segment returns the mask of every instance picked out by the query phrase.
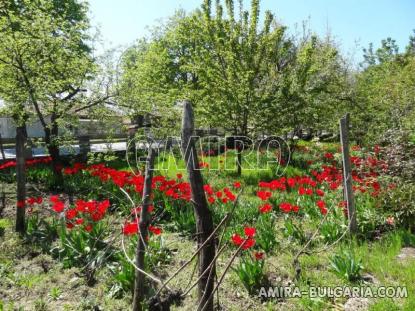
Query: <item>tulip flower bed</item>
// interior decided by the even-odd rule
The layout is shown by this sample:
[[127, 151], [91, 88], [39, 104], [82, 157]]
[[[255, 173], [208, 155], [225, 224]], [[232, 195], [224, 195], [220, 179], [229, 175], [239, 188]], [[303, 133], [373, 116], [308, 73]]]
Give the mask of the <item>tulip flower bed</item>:
[[[204, 191], [216, 225], [228, 214], [232, 217], [219, 235], [218, 248], [221, 253], [218, 260], [218, 270], [222, 271], [229, 258], [234, 258], [231, 272], [226, 276], [221, 295], [224, 306], [233, 303], [240, 307], [248, 305], [259, 310], [274, 309], [278, 305], [295, 310], [321, 310], [344, 302], [345, 298], [315, 300], [308, 298], [262, 300], [257, 296], [261, 287], [273, 287], [293, 283], [305, 289], [312, 285], [342, 285], [360, 282], [361, 268], [379, 277], [386, 284], [391, 284], [390, 276], [398, 277], [403, 283], [415, 274], [415, 269], [406, 267], [402, 268], [408, 275], [403, 276], [392, 267], [394, 258], [402, 244], [415, 242], [415, 237], [403, 230], [396, 231], [398, 226], [396, 216], [381, 204], [384, 194], [395, 190], [396, 186], [387, 175], [388, 168], [381, 155], [381, 148], [376, 147], [368, 151], [355, 146], [352, 151], [353, 181], [358, 227], [358, 240], [349, 240], [347, 229], [347, 211], [343, 196], [341, 161], [337, 145], [300, 144], [295, 151], [291, 164], [285, 167], [276, 175], [270, 171], [244, 171], [238, 178], [222, 164], [226, 156], [232, 156], [232, 149], [223, 154], [204, 157], [201, 164], [205, 180]], [[26, 240], [41, 258], [54, 258], [49, 264], [58, 266], [65, 277], [69, 277], [67, 271], [77, 270], [78, 282], [84, 282], [97, 297], [106, 297], [105, 303], [97, 299], [94, 303], [105, 309], [127, 308], [134, 282], [134, 268], [131, 263], [134, 259], [139, 230], [138, 226], [144, 182], [143, 170], [115, 169], [108, 163], [91, 164], [75, 163], [71, 166], [63, 168], [65, 191], [61, 193], [34, 193], [24, 202], [19, 202], [20, 207], [27, 206], [28, 216]], [[161, 174], [157, 171], [152, 181], [152, 204], [149, 209], [151, 218], [146, 259], [146, 271], [164, 280], [188, 258], [195, 247], [195, 226], [190, 187], [184, 172], [177, 168]], [[335, 271], [346, 249], [347, 262], [363, 260], [362, 266], [354, 265], [349, 279], [341, 277]], [[171, 286], [179, 287], [185, 291], [189, 288], [193, 268], [186, 269], [184, 275], [178, 276]], [[301, 250], [301, 277], [296, 279], [292, 261]], [[391, 265], [391, 275], [379, 275], [382, 270], [377, 260], [384, 255], [386, 263]], [[6, 262], [18, 260], [1, 254], [0, 274], [8, 275]], [[60, 305], [57, 298], [54, 307], [69, 304], [75, 310], [81, 305], [65, 300]], [[194, 298], [190, 290], [183, 307], [192, 305]], [[0, 284], [0, 302], [5, 292], [2, 288], [11, 282], [2, 280]], [[381, 253], [385, 245], [391, 246], [387, 252]], [[3, 164], [5, 170], [12, 164]]]
[[[27, 181], [34, 181], [46, 183], [51, 180], [52, 173], [49, 168], [52, 160], [51, 157], [37, 157], [35, 158], [27, 159], [25, 165], [27, 169]], [[0, 166], [0, 180], [4, 182], [11, 183], [15, 181], [15, 173], [16, 161], [14, 160], [4, 161]]]
[[[51, 157], [40, 157], [36, 158], [28, 159], [26, 161], [26, 167], [28, 167], [36, 165], [41, 163], [43, 164], [47, 164], [51, 162], [52, 161]], [[4, 170], [9, 168], [13, 168], [16, 167], [16, 161], [12, 160], [11, 161], [7, 161], [0, 165], [0, 170]]]

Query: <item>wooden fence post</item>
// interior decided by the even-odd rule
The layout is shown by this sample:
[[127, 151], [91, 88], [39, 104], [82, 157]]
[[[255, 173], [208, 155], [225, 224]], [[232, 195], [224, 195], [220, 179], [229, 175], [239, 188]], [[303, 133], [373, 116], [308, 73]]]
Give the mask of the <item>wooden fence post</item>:
[[26, 191], [26, 183], [25, 160], [25, 146], [27, 138], [26, 125], [16, 127], [16, 168], [17, 190], [17, 194], [16, 219], [15, 230], [20, 233], [25, 233], [25, 213]]
[[127, 131], [126, 154], [127, 152], [126, 156], [128, 156], [130, 154], [134, 156], [135, 159], [136, 153], [136, 148], [135, 135], [137, 131], [138, 127], [136, 124], [133, 124], [129, 126]]
[[242, 143], [239, 141], [238, 140], [236, 146], [235, 144], [237, 156], [236, 162], [237, 168], [237, 175], [239, 178], [242, 174], [242, 149], [243, 143]]
[[33, 144], [31, 140], [30, 139], [26, 139], [25, 148], [25, 158], [28, 159], [32, 158], [33, 156], [33, 149], [32, 151]]
[[[183, 110], [182, 128], [181, 147], [188, 173], [192, 196], [196, 221], [196, 230], [198, 249], [206, 241], [213, 231], [213, 220], [211, 211], [209, 210], [203, 186], [204, 186], [203, 179], [199, 166], [197, 152], [195, 147], [195, 143], [192, 137], [194, 132], [194, 116], [191, 102], [187, 100], [183, 102], [184, 112]], [[214, 262], [211, 266], [215, 256], [215, 238], [211, 238], [199, 254], [198, 262], [199, 266], [199, 276], [201, 276], [198, 285], [198, 290], [199, 310], [213, 311], [213, 297], [212, 293], [214, 285], [215, 270], [216, 268]]]
[[80, 158], [84, 161], [88, 160], [87, 159], [88, 154], [91, 150], [90, 137], [86, 135], [81, 135], [83, 136], [79, 136], [79, 148]]
[[340, 136], [342, 151], [343, 173], [343, 178], [344, 196], [347, 206], [348, 217], [349, 225], [349, 229], [351, 234], [356, 234], [357, 230], [357, 226], [356, 213], [354, 201], [354, 196], [352, 184], [352, 177], [350, 157], [349, 148], [349, 124], [350, 116], [348, 112], [345, 116], [340, 119]]
[[4, 217], [3, 216], [3, 211], [5, 210], [6, 206], [6, 194], [4, 189], [4, 185], [2, 188], [1, 198], [0, 213], [0, 218]]
[[[136, 264], [139, 269], [145, 270], [144, 260], [145, 262], [145, 251], [148, 234], [148, 228], [150, 220], [148, 209], [151, 203], [152, 183], [154, 166], [154, 162], [156, 154], [152, 147], [152, 143], [149, 139], [149, 148], [145, 171], [144, 188], [143, 187], [142, 204], [140, 214], [138, 238], [136, 253]], [[143, 305], [145, 294], [145, 280], [146, 276], [138, 270], [135, 271], [135, 282], [133, 302], [133, 311], [139, 311], [144, 310]]]

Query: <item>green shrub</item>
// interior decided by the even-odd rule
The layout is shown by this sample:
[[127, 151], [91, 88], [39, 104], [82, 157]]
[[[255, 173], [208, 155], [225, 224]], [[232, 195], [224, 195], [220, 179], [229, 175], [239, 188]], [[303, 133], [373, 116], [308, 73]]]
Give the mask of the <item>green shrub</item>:
[[50, 166], [44, 165], [36, 165], [38, 166], [28, 168], [27, 171], [27, 181], [46, 185], [49, 188], [53, 186], [54, 177], [53, 172]]
[[384, 147], [382, 151], [382, 158], [387, 162], [387, 171], [388, 175], [395, 176], [408, 181], [413, 181], [415, 177], [415, 161], [414, 157], [415, 149], [415, 144], [411, 138], [412, 133], [410, 131], [399, 129], [390, 129], [384, 133], [381, 143]]
[[356, 257], [356, 256], [352, 251], [348, 250], [344, 250], [334, 255], [330, 258], [331, 270], [339, 277], [352, 282], [359, 280], [361, 277], [361, 272], [363, 268], [361, 259]]
[[367, 236], [372, 234], [382, 226], [385, 224], [385, 218], [383, 214], [381, 209], [377, 207], [378, 199], [372, 197], [369, 193], [366, 193], [355, 196], [356, 208], [356, 215], [359, 232], [363, 235]]
[[405, 230], [401, 230], [400, 234], [401, 234], [402, 243], [404, 247], [415, 247], [415, 235], [410, 232], [411, 231]]
[[411, 182], [399, 181], [393, 186], [393, 189], [390, 189], [383, 194], [382, 199], [385, 212], [396, 217], [396, 223], [401, 225], [412, 230], [415, 230], [415, 183]]

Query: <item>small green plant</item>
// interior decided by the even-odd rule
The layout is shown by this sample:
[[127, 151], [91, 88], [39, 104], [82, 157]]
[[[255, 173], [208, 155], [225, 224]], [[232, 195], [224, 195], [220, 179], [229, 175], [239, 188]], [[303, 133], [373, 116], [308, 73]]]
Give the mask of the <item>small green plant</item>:
[[330, 258], [331, 270], [338, 276], [346, 280], [351, 282], [358, 281], [361, 277], [361, 272], [363, 268], [361, 259], [356, 256], [355, 253], [349, 250], [343, 250]]
[[300, 225], [296, 225], [292, 220], [293, 219], [287, 218], [284, 224], [284, 236], [288, 238], [298, 242], [300, 244], [304, 244], [307, 240], [306, 234]]
[[42, 217], [39, 217], [38, 213], [34, 211], [27, 219], [27, 227], [26, 234], [24, 240], [26, 243], [39, 245], [43, 252], [49, 252], [52, 242], [56, 239], [58, 235], [57, 228], [57, 223], [54, 218], [49, 222]]
[[113, 247], [106, 242], [105, 239], [108, 235], [108, 223], [100, 222], [85, 228], [80, 227], [69, 229], [63, 223], [59, 228], [59, 235], [60, 241], [59, 245], [52, 249], [52, 253], [63, 262], [65, 268], [69, 268], [74, 266], [81, 267], [88, 283], [93, 283], [94, 277], [96, 270], [104, 265], [104, 263], [113, 258], [114, 251]]
[[[34, 310], [37, 311], [46, 311], [48, 310], [47, 303], [43, 298], [42, 298], [35, 300]], [[1, 307], [0, 309], [1, 311]]]
[[62, 290], [58, 287], [52, 287], [49, 294], [50, 299], [55, 301], [60, 299], [62, 295]]
[[375, 232], [383, 225], [385, 224], [383, 215], [379, 211], [375, 204], [376, 202], [374, 198], [368, 193], [364, 193], [356, 196], [357, 220], [358, 225], [358, 229], [362, 235], [369, 237]]
[[243, 285], [246, 289], [250, 295], [255, 295], [261, 286], [264, 285], [265, 278], [264, 269], [264, 260], [256, 258], [250, 254], [244, 255], [240, 258], [239, 264], [233, 270], [235, 271]]
[[116, 160], [117, 160], [117, 158], [113, 153], [111, 150], [110, 152], [104, 153], [97, 153], [89, 152], [87, 156], [87, 164], [94, 164], [106, 162], [110, 162]]
[[6, 279], [10, 277], [8, 276], [13, 273], [11, 271], [12, 263], [10, 262], [8, 263], [0, 263], [0, 279], [5, 280], [3, 281], [8, 280]]
[[21, 275], [17, 276], [14, 280], [16, 285], [27, 289], [31, 289], [37, 285], [42, 279], [44, 276], [40, 274], [24, 274], [26, 275]]
[[345, 228], [340, 224], [333, 220], [331, 221], [327, 221], [322, 224], [319, 230], [322, 238], [324, 242], [329, 243], [336, 241], [343, 233], [346, 228]]
[[[112, 266], [112, 271], [114, 274], [115, 284], [113, 284], [110, 290], [110, 295], [114, 297], [120, 297], [126, 293], [133, 291], [135, 276], [135, 271], [134, 267], [124, 254], [124, 252], [118, 252], [116, 256], [116, 264]], [[162, 237], [161, 236], [152, 238], [148, 241], [145, 258], [145, 269], [149, 271], [153, 272], [160, 268], [160, 266], [167, 264], [171, 261], [171, 252], [164, 244]], [[136, 250], [137, 240], [138, 236], [133, 236], [130, 242], [127, 251], [127, 256], [133, 261]]]
[[0, 237], [4, 235], [5, 231], [5, 229], [6, 229], [8, 225], [8, 221], [5, 219], [0, 219]]
[[174, 230], [182, 233], [195, 234], [196, 223], [194, 215], [193, 208], [188, 204], [183, 204], [185, 203], [178, 204], [167, 199], [165, 201], [165, 211], [170, 215]]
[[263, 249], [267, 254], [271, 253], [278, 244], [276, 237], [275, 222], [275, 218], [272, 214], [268, 214], [261, 217], [261, 218], [257, 227], [256, 242], [262, 250]]
[[[132, 292], [134, 286], [135, 274], [135, 269], [131, 262], [128, 260], [123, 252], [119, 252], [116, 256], [116, 265], [112, 266], [113, 277], [115, 282], [113, 283], [109, 292], [110, 296], [117, 298], [121, 298], [124, 294]], [[134, 260], [133, 255], [130, 259]], [[130, 250], [129, 253], [133, 253]]]
[[151, 271], [155, 271], [156, 269], [160, 268], [160, 266], [168, 264], [171, 260], [172, 256], [171, 251], [164, 245], [164, 241], [162, 236], [152, 238], [148, 241], [147, 248], [147, 252], [145, 258], [145, 264], [147, 269]]

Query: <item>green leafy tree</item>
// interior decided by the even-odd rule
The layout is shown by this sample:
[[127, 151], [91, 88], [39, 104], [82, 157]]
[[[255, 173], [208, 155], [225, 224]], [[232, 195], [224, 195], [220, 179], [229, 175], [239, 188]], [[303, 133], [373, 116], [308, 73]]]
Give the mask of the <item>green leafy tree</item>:
[[275, 21], [274, 15], [266, 10], [262, 27], [259, 22], [259, 1], [255, 0], [251, 2], [250, 13], [244, 9], [239, 0], [239, 13], [235, 13], [235, 7], [233, 1], [225, 1], [225, 8], [217, 1], [215, 7], [215, 14], [211, 14], [212, 9], [210, 1], [205, 1], [200, 11], [196, 11], [191, 17], [177, 27], [177, 36], [182, 40], [188, 40], [186, 45], [190, 47], [188, 60], [183, 62], [183, 71], [191, 74], [197, 83], [196, 91], [193, 95], [197, 104], [197, 109], [202, 117], [204, 122], [210, 125], [223, 127], [237, 135], [247, 136], [255, 131], [255, 126], [268, 122], [271, 117], [267, 119], [259, 119], [258, 114], [262, 112], [275, 101], [278, 96], [278, 92], [284, 80], [291, 62], [294, 57], [294, 43], [286, 36], [286, 28]]
[[166, 23], [155, 29], [150, 39], [140, 41], [124, 55], [122, 101], [133, 107], [135, 111], [142, 109], [148, 111], [150, 107], [172, 108], [179, 99], [191, 99], [195, 105], [199, 125], [204, 125], [223, 128], [230, 134], [255, 137], [258, 133], [279, 134], [285, 129], [315, 126], [337, 125], [333, 117], [341, 114], [352, 101], [354, 95], [347, 88], [350, 84], [347, 64], [330, 38], [323, 40], [314, 35], [309, 34], [298, 40], [287, 35], [286, 27], [277, 23], [274, 15], [270, 11], [265, 12], [262, 25], [259, 21], [260, 17], [259, 0], [251, 0], [250, 11], [245, 10], [240, 0], [236, 10], [234, 1], [226, 0], [223, 6], [219, 0], [214, 5], [209, 1], [204, 1], [202, 7], [189, 15], [179, 12]]
[[120, 79], [118, 86], [118, 105], [140, 124], [143, 125], [144, 115], [151, 114], [152, 132], [155, 139], [165, 139], [172, 136], [179, 136], [179, 131], [181, 112], [177, 104], [186, 92], [186, 73], [180, 70], [180, 53], [185, 48], [170, 35], [181, 19], [185, 18], [184, 11], [178, 11], [168, 22], [152, 29], [151, 40], [142, 39], [138, 41], [124, 52], [121, 58]]
[[415, 115], [415, 91], [414, 87], [415, 83], [415, 54], [413, 51], [413, 36], [410, 41], [405, 53], [399, 53], [395, 41], [391, 39], [383, 40], [380, 48], [373, 52], [373, 47], [365, 51], [365, 61], [362, 65], [364, 66], [363, 70], [357, 75], [356, 84], [356, 88], [357, 100], [363, 108], [355, 111], [356, 126], [359, 130], [359, 134], [369, 141], [378, 140], [387, 129], [404, 130], [414, 130]]
[[0, 82], [0, 95], [13, 110], [20, 111], [19, 105], [26, 104], [31, 117], [39, 120], [45, 132], [45, 141], [52, 160], [57, 182], [61, 182], [59, 150], [59, 127], [63, 119], [82, 110], [82, 106], [90, 107], [96, 100], [88, 101], [89, 96], [85, 86], [87, 82], [92, 80], [96, 67], [90, 46], [91, 38], [88, 32], [90, 27], [87, 15], [87, 3], [76, 0], [63, 1], [30, 0], [8, 0], [2, 2], [0, 6], [0, 23], [1, 27], [0, 54], [0, 75], [9, 77]]
[[293, 129], [297, 133], [304, 128], [330, 129], [337, 126], [337, 120], [352, 104], [354, 100], [347, 61], [341, 56], [334, 41], [328, 35], [325, 39], [321, 39], [309, 32], [301, 38], [295, 46], [295, 54], [281, 86], [278, 91], [279, 95], [265, 111], [277, 121], [266, 123], [271, 127], [267, 130], [278, 131], [278, 128]]
[[189, 15], [179, 12], [165, 24], [157, 28], [149, 40], [141, 41], [124, 56], [125, 66], [123, 73], [124, 89], [120, 93], [131, 95], [128, 101], [136, 107], [169, 106], [179, 99], [188, 98], [195, 103], [199, 121], [205, 125], [222, 127], [236, 135], [251, 135], [260, 132], [274, 133], [282, 128], [292, 128], [299, 125], [326, 124], [330, 112], [340, 113], [342, 107], [351, 102], [351, 92], [347, 90], [349, 74], [347, 64], [330, 38], [323, 40], [309, 33], [298, 41], [287, 35], [285, 27], [277, 23], [273, 14], [269, 10], [265, 13], [263, 25], [259, 24], [259, 1], [251, 1], [251, 12], [245, 11], [240, 0], [237, 11], [233, 1], [225, 1], [224, 7], [218, 0], [213, 8], [211, 1], [205, 1], [200, 9]]

